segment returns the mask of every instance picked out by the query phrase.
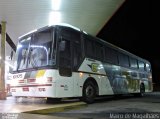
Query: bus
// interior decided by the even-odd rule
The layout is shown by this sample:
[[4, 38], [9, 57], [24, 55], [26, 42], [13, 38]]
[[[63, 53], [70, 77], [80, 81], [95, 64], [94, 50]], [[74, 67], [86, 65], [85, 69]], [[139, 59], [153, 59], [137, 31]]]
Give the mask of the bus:
[[150, 62], [126, 51], [120, 48], [101, 39], [94, 37], [79, 29], [73, 26], [69, 25], [51, 25], [53, 26], [48, 26], [38, 29], [19, 37], [19, 41], [17, 46], [16, 55], [16, 59], [12, 76], [11, 91], [13, 96], [20, 97], [45, 97], [48, 101], [53, 100], [60, 100], [63, 98], [79, 98], [88, 103], [93, 103], [96, 97], [100, 96], [109, 95], [129, 94], [133, 94], [136, 96], [143, 96], [145, 92], [152, 92], [152, 77], [151, 66]]

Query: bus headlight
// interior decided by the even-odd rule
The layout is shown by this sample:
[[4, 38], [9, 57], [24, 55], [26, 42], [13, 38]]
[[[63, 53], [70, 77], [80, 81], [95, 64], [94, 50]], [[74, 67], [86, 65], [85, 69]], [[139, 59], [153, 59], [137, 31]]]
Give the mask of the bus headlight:
[[53, 79], [52, 77], [47, 77], [45, 78], [37, 78], [36, 81], [37, 83], [42, 84], [48, 83], [52, 83]]
[[47, 77], [46, 79], [48, 83], [51, 83], [53, 81], [52, 77]]
[[44, 78], [37, 78], [36, 81], [38, 84], [45, 84], [45, 82], [46, 82]]
[[17, 86], [18, 84], [17, 80], [12, 80], [11, 82], [11, 86]]

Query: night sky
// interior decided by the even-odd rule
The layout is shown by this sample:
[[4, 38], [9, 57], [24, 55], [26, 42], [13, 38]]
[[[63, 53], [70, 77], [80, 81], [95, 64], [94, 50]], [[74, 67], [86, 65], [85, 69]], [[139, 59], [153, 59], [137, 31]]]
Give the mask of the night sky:
[[158, 3], [158, 0], [126, 0], [126, 1], [117, 11], [110, 20], [99, 33], [97, 36], [98, 37], [118, 46], [132, 53], [148, 60], [151, 62], [153, 75], [153, 82], [156, 83], [160, 83], [160, 33], [160, 29], [159, 25], [160, 20], [157, 18], [160, 17], [159, 9], [160, 7]]

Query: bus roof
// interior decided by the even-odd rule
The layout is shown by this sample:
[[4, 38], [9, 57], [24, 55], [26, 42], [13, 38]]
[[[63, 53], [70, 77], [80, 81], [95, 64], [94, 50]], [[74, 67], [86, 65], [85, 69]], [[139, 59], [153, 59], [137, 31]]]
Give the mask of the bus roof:
[[[76, 27], [66, 23], [58, 23], [60, 24], [49, 25], [42, 27], [38, 29], [30, 30], [32, 31], [25, 33], [27, 34], [24, 34], [17, 38], [20, 39], [26, 36], [34, 33], [38, 31], [43, 31], [44, 29], [51, 28], [57, 26], [62, 26], [71, 28], [78, 31], [82, 31], [80, 29]], [[85, 31], [84, 30], [84, 32], [85, 32]]]

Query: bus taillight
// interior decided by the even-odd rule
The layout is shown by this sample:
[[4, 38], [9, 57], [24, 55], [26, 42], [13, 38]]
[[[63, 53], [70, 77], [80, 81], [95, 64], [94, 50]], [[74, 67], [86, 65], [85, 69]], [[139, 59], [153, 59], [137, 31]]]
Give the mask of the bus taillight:
[[28, 82], [31, 83], [36, 82], [36, 79], [28, 79]]
[[44, 88], [38, 88], [40, 92], [46, 91], [46, 89]]
[[29, 91], [29, 88], [28, 87], [24, 87], [23, 90], [24, 91]]
[[47, 82], [50, 82], [48, 83], [52, 82], [52, 77], [47, 77]]
[[18, 83], [24, 83], [24, 80], [19, 80]]

